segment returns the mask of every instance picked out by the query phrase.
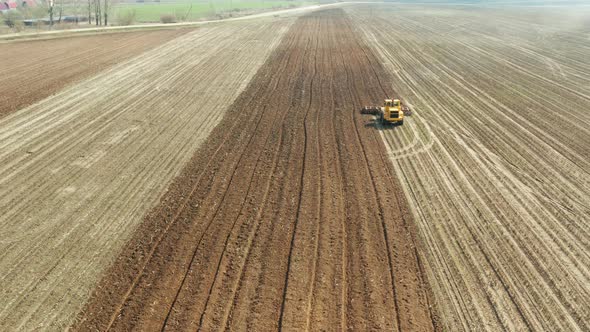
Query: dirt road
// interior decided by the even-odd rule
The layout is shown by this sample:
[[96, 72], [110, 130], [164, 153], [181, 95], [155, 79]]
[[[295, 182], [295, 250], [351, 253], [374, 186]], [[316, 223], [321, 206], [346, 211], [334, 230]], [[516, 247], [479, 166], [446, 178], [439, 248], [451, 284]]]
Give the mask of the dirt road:
[[590, 90], [590, 48], [588, 44], [588, 26], [576, 21], [580, 9], [562, 7], [559, 20], [553, 19], [556, 8], [542, 9], [414, 6], [381, 6], [350, 9], [356, 26], [363, 27], [366, 40], [395, 78], [391, 83], [415, 108], [415, 114], [404, 127], [382, 132], [412, 208], [421, 236], [425, 242], [425, 263], [445, 330], [586, 331], [590, 329]]
[[44, 40], [3, 43], [0, 48], [0, 59], [5, 59], [0, 69], [0, 117], [40, 101], [49, 96], [76, 82], [92, 76], [116, 64], [124, 61], [156, 47], [191, 30], [189, 29], [144, 32], [122, 33]]
[[384, 69], [358, 38], [341, 10], [323, 11], [300, 18], [215, 129], [165, 195], [160, 205], [149, 214], [97, 289], [74, 329], [154, 330], [219, 329], [262, 331], [277, 330], [398, 330], [429, 331], [435, 328], [428, 287], [421, 271], [410, 215], [385, 150], [375, 128], [366, 126], [358, 113], [360, 105], [385, 98], [379, 77]]
[[0, 330], [32, 330], [43, 329], [64, 330], [86, 301], [96, 283], [148, 211], [155, 206], [172, 180], [180, 171], [271, 52], [293, 20], [272, 18], [258, 21], [207, 26], [182, 36], [69, 87], [35, 105], [0, 118], [0, 288]]

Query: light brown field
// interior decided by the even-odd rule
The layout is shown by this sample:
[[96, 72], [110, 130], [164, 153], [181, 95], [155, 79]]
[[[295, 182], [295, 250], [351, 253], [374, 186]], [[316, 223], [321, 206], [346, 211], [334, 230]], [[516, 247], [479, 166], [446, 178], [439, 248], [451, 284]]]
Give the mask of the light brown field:
[[[266, 19], [261, 20], [202, 27], [73, 85], [31, 106], [0, 119], [0, 270], [0, 330], [62, 329], [69, 325], [86, 300], [103, 271], [113, 260], [149, 208], [153, 206], [199, 145], [221, 119], [228, 106], [238, 95], [276, 45], [291, 23], [291, 19]], [[39, 69], [38, 75], [44, 76], [43, 70]], [[49, 76], [54, 72], [47, 68]]]
[[481, 8], [470, 6], [381, 6], [377, 7], [356, 7], [349, 10], [356, 24], [394, 77], [392, 84], [395, 90], [415, 107], [415, 114], [405, 127], [382, 131], [383, 139], [388, 143], [390, 157], [403, 184], [423, 241], [425, 265], [445, 330], [586, 331], [590, 328], [590, 45], [590, 12], [586, 6], [571, 10], [564, 8]]
[[[548, 8], [351, 4], [340, 10], [321, 11], [296, 18], [269, 17], [204, 25], [186, 34], [171, 31], [88, 37], [112, 42], [86, 52], [70, 53], [68, 39], [59, 39], [51, 52], [26, 55], [47, 41], [4, 43], [0, 51], [19, 58], [13, 71], [0, 70], [0, 82], [18, 82], [21, 99], [0, 104], [0, 330], [132, 330], [197, 329], [310, 330], [586, 331], [590, 329], [590, 34], [588, 7], [564, 12], [558, 21]], [[400, 96], [415, 109], [402, 127], [384, 128], [357, 111], [362, 105], [379, 103], [387, 96]], [[83, 38], [70, 42], [86, 48]]]
[[247, 330], [252, 331], [391, 330], [434, 331], [436, 324], [428, 289], [418, 260], [412, 222], [399, 184], [391, 174], [392, 170], [378, 131], [366, 126], [357, 109], [370, 100], [385, 97], [379, 82], [387, 74], [356, 33], [342, 10], [328, 10], [302, 16], [296, 21], [275, 50], [165, 195], [160, 205], [151, 211], [97, 288], [73, 330], [157, 330]]
[[89, 36], [62, 38], [56, 38], [45, 40], [9, 42], [0, 42], [0, 59], [3, 59], [3, 64], [0, 68], [0, 117], [24, 108], [53, 94], [74, 83], [93, 76], [110, 67], [158, 46], [191, 30], [185, 29], [124, 33], [113, 33]]

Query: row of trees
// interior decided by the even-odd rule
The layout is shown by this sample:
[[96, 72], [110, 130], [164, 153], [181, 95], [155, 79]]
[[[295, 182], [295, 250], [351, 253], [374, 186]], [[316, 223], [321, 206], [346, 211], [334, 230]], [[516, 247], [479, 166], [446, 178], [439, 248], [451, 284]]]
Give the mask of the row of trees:
[[16, 32], [24, 31], [26, 25], [39, 30], [53, 28], [58, 24], [62, 29], [64, 24], [83, 22], [100, 26], [112, 25], [115, 20], [117, 25], [130, 25], [134, 23], [136, 19], [136, 14], [135, 10], [128, 10], [118, 14], [116, 18], [112, 18], [115, 7], [115, 0], [40, 0], [34, 5], [18, 0], [19, 6], [16, 8], [2, 12], [0, 12], [0, 25], [5, 25]]
[[92, 10], [94, 10], [95, 25], [108, 25], [109, 19], [109, 13], [111, 6], [110, 0], [88, 0], [88, 20], [90, 24], [92, 21]]
[[[111, 6], [112, 0], [87, 0], [87, 16], [89, 24], [93, 23], [98, 26], [101, 25], [105, 26], [109, 24], [109, 14], [111, 10]], [[71, 1], [65, 0], [46, 0], [46, 4], [49, 16], [50, 25], [54, 25], [57, 14], [61, 18], [64, 8], [65, 7], [69, 8], [69, 11], [73, 13], [78, 17], [81, 13], [80, 9], [84, 0], [75, 0]]]

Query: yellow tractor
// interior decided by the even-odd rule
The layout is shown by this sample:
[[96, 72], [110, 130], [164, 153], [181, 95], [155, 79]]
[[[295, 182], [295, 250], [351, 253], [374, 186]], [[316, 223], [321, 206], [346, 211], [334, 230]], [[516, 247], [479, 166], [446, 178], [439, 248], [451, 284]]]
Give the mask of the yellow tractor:
[[404, 116], [408, 116], [411, 115], [411, 111], [409, 107], [402, 103], [401, 99], [385, 99], [384, 103], [382, 107], [376, 106], [366, 106], [361, 110], [361, 114], [369, 114], [377, 116], [379, 122], [384, 125], [390, 124], [395, 125], [403, 125], [404, 121]]

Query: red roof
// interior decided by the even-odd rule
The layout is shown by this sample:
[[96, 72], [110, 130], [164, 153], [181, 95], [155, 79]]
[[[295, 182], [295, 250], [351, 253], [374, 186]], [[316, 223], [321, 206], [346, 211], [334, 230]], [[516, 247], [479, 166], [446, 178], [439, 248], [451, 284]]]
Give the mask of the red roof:
[[4, 10], [16, 8], [18, 7], [17, 3], [13, 1], [7, 0], [8, 1], [0, 0], [0, 10]]
[[32, 7], [36, 6], [36, 1], [34, 0], [0, 0], [0, 10], [4, 11], [10, 9], [15, 9], [19, 7], [20, 6]]

